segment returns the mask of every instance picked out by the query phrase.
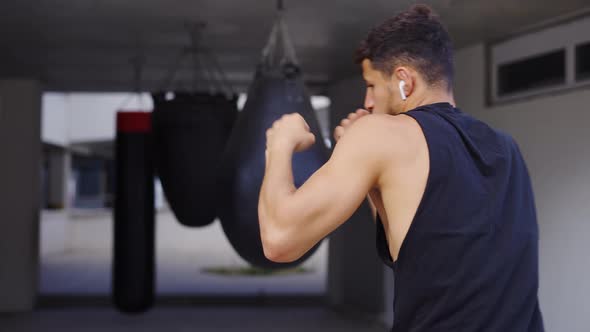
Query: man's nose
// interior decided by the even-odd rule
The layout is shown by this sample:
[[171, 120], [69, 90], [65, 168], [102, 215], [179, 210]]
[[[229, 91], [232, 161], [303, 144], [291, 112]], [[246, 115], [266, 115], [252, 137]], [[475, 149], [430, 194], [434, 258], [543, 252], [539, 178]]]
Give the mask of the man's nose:
[[368, 111], [372, 112], [372, 111], [374, 107], [374, 101], [372, 97], [369, 92], [367, 92], [365, 97], [364, 104], [364, 108]]

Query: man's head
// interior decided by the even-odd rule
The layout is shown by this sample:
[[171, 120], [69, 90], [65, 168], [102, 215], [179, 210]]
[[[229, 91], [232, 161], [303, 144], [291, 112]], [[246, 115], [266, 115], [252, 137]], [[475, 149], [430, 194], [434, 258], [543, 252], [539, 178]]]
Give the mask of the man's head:
[[[450, 36], [438, 18], [427, 5], [417, 5], [387, 20], [371, 30], [356, 52], [356, 61], [362, 65], [363, 76], [367, 84], [367, 88], [364, 107], [376, 113], [397, 114], [409, 109], [406, 104], [420, 105], [425, 94], [447, 94], [452, 95], [453, 71], [453, 51]], [[409, 100], [404, 101], [400, 92], [400, 81], [404, 81], [403, 91]]]

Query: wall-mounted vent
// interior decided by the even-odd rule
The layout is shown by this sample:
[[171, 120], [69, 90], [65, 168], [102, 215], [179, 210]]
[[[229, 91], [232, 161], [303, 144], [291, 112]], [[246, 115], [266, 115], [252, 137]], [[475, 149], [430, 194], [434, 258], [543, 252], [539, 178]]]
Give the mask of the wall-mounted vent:
[[498, 96], [502, 96], [519, 92], [549, 87], [559, 85], [565, 83], [566, 76], [565, 57], [565, 50], [563, 49], [505, 64], [498, 65]]
[[590, 80], [590, 42], [586, 43], [577, 45], [575, 53], [576, 62], [575, 71], [576, 81]]
[[488, 70], [488, 99], [491, 104], [509, 102], [525, 99], [540, 97], [573, 89], [590, 88], [590, 11], [588, 16], [582, 16], [541, 28], [537, 27], [522, 34], [488, 44], [487, 66]]

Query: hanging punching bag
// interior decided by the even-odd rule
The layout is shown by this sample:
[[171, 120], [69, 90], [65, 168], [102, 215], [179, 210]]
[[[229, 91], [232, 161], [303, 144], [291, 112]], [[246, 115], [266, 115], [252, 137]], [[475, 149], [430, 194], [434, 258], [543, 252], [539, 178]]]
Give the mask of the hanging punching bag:
[[221, 157], [237, 114], [236, 99], [220, 95], [176, 92], [173, 99], [166, 99], [164, 93], [156, 93], [152, 95], [154, 102], [153, 123], [157, 173], [160, 178], [164, 192], [170, 206], [178, 221], [187, 226], [194, 227], [209, 225], [216, 217], [215, 204], [217, 184], [216, 179]]
[[[224, 231], [229, 241], [238, 254], [252, 265], [264, 268], [275, 268], [290, 267], [301, 263], [317, 249], [317, 245], [296, 262], [286, 264], [272, 262], [264, 256], [260, 236], [259, 222], [257, 210], [259, 194], [265, 169], [265, 156], [266, 130], [284, 114], [297, 112], [302, 115], [317, 138], [317, 142], [322, 142], [320, 129], [291, 47], [286, 35], [286, 27], [280, 14], [268, 44], [263, 53], [263, 58], [257, 69], [254, 80], [249, 89], [246, 103], [235, 124], [225, 151], [219, 181], [221, 192], [218, 200], [219, 206], [218, 214]], [[293, 155], [293, 174], [296, 187], [300, 186], [318, 169], [327, 161], [328, 151], [322, 143], [316, 143], [309, 150]]]
[[129, 313], [142, 312], [152, 307], [154, 296], [154, 267], [155, 263], [154, 252], [154, 178], [150, 126], [150, 113], [144, 112], [117, 112], [116, 156], [114, 223], [113, 278], [112, 295], [114, 304], [118, 310]]

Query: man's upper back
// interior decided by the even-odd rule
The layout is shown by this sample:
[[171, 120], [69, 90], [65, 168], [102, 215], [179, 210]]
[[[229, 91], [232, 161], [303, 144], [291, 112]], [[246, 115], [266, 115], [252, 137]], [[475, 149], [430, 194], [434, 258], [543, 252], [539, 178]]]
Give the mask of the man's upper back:
[[383, 195], [383, 203], [388, 214], [390, 227], [378, 221], [378, 249], [385, 261], [395, 269], [394, 331], [543, 331], [542, 322], [537, 299], [538, 277], [538, 233], [533, 195], [527, 169], [517, 146], [509, 136], [495, 130], [446, 103], [423, 106], [406, 113], [419, 124], [428, 148], [428, 171], [422, 193], [399, 249], [399, 254], [395, 263], [391, 259], [386, 230], [399, 221], [391, 218], [387, 204], [393, 195]]

